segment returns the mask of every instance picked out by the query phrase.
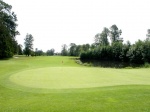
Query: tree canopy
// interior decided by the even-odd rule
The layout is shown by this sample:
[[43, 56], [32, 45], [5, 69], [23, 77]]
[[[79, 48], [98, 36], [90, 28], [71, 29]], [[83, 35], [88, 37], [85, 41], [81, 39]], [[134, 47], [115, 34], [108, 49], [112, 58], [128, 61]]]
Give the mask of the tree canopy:
[[14, 12], [11, 11], [12, 7], [12, 6], [6, 3], [1, 0], [0, 1], [0, 59], [4, 58], [8, 58], [13, 56], [16, 52], [17, 50], [17, 46], [18, 44], [16, 40], [15, 39], [16, 35], [17, 35], [20, 33], [16, 30], [17, 26], [17, 22], [16, 24], [17, 18], [17, 17]]
[[[118, 29], [117, 25], [112, 25], [109, 29], [105, 27], [104, 28], [101, 33], [97, 33], [94, 38], [94, 43], [90, 45], [89, 44], [77, 45], [75, 43], [71, 43], [67, 51], [67, 49], [64, 45], [62, 51], [65, 53], [69, 53], [66, 55], [75, 56], [80, 56], [80, 59], [83, 60], [89, 60], [104, 61], [123, 62], [130, 63], [143, 64], [147, 62], [150, 63], [150, 30], [148, 30], [147, 38], [143, 41], [139, 40], [133, 44], [130, 43], [130, 41], [128, 41], [125, 43], [123, 43], [123, 38], [120, 37], [122, 31]], [[111, 44], [110, 44], [108, 40], [112, 41], [111, 42]], [[63, 53], [62, 55], [64, 55]]]

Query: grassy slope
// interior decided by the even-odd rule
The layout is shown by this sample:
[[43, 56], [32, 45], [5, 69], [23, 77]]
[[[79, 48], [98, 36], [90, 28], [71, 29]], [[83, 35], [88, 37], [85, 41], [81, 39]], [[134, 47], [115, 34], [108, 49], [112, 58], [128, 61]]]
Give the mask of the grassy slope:
[[[24, 112], [28, 111], [32, 112], [41, 112], [45, 111], [56, 112], [81, 112], [85, 111], [86, 112], [91, 111], [116, 112], [149, 112], [150, 110], [150, 86], [135, 85], [107, 87], [102, 87], [86, 89], [78, 89], [62, 90], [49, 93], [36, 93], [24, 92], [11, 89], [7, 88], [3, 86], [5, 82], [5, 77], [8, 75], [21, 70], [35, 68], [53, 66], [51, 67], [70, 66], [74, 67], [78, 67], [81, 65], [77, 65], [74, 61], [68, 59], [68, 57], [37, 57], [31, 58], [33, 57], [29, 58], [21, 58], [2, 61], [0, 61], [0, 111], [3, 112]], [[143, 72], [145, 72], [145, 69], [143, 69]], [[62, 59], [63, 61], [63, 66], [62, 63]]]

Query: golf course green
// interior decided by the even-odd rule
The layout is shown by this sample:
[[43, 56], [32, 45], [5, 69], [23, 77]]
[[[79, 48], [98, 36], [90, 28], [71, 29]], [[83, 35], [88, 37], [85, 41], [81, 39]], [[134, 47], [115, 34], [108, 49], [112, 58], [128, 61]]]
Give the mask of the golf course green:
[[103, 68], [91, 68], [73, 67], [48, 67], [44, 68], [39, 68], [35, 69], [27, 70], [13, 74], [9, 77], [9, 80], [14, 83], [22, 86], [34, 88], [38, 88], [55, 89], [63, 89], [78, 88], [82, 88], [101, 87], [109, 86], [122, 85], [141, 84], [146, 85], [150, 85], [150, 80], [149, 82], [150, 77], [149, 72], [150, 74], [150, 69], [145, 69], [144, 72], [139, 69], [133, 72], [133, 70], [118, 70]]
[[122, 69], [108, 68], [92, 67], [88, 67], [81, 65], [77, 64], [74, 57], [64, 57], [58, 56], [44, 57], [25, 57], [20, 57], [14, 58], [7, 60], [1, 60], [0, 63], [0, 112], [27, 112], [25, 111], [33, 112], [71, 112], [90, 112], [88, 111], [97, 112], [101, 111], [104, 112], [150, 112], [150, 68], [126, 68]]

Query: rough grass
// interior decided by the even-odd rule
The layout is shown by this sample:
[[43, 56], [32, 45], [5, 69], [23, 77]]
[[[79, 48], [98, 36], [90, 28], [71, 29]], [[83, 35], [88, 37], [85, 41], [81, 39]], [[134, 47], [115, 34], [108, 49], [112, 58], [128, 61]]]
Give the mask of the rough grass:
[[[149, 74], [150, 76], [150, 68], [144, 69], [107, 69], [87, 67], [83, 67], [75, 63], [73, 59], [68, 57], [59, 57], [21, 57], [13, 59], [8, 60], [0, 61], [0, 111], [3, 112], [62, 112], [90, 112], [88, 111], [97, 112], [101, 112], [99, 111], [106, 112], [150, 112], [150, 84], [149, 86], [150, 79]], [[61, 89], [57, 88], [57, 90], [53, 90], [49, 91], [49, 90], [37, 89], [20, 86], [13, 84], [15, 83], [10, 81], [7, 79], [14, 76], [16, 81], [16, 76], [20, 71], [20, 73], [28, 71], [38, 68], [42, 69], [49, 68], [51, 67], [56, 68], [56, 67], [65, 69], [70, 67], [70, 69], [79, 67], [81, 69], [87, 70], [87, 75], [88, 73], [91, 77], [90, 72], [98, 75], [98, 72], [104, 71], [101, 77], [107, 78], [105, 80], [101, 80], [103, 85], [104, 83], [109, 84], [113, 82], [109, 82], [113, 80], [115, 81], [112, 83], [118, 83], [118, 85], [106, 85], [102, 87], [96, 87], [80, 88], [72, 89], [74, 88], [68, 89]], [[122, 79], [128, 85], [122, 85]], [[96, 77], [98, 84], [99, 82], [99, 77]], [[93, 78], [90, 77], [85, 77], [89, 80]], [[78, 81], [80, 87], [82, 82]], [[117, 75], [117, 81], [114, 79]], [[71, 73], [75, 74], [75, 70]], [[81, 72], [77, 70], [76, 72]], [[84, 80], [82, 76], [81, 79]], [[74, 82], [69, 82], [72, 83]]]

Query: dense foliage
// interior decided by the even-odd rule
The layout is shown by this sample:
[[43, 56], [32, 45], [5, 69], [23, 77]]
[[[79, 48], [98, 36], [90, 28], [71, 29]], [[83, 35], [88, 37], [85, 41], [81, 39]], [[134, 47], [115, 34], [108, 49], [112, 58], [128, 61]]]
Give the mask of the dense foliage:
[[53, 56], [55, 52], [56, 51], [52, 48], [53, 49], [47, 50], [46, 55], [49, 56]]
[[[96, 34], [94, 40], [96, 41], [91, 45], [87, 44], [79, 45], [74, 44], [76, 43], [72, 43], [71, 42], [70, 47], [68, 50], [68, 55], [73, 56], [80, 56], [80, 59], [83, 60], [88, 60], [107, 61], [113, 61], [122, 62], [133, 63], [142, 64], [148, 62], [149, 64], [150, 60], [150, 37], [148, 37], [143, 41], [139, 40], [134, 44], [130, 45], [132, 44], [128, 41], [125, 43], [123, 43], [123, 38], [120, 37], [122, 31], [118, 29], [119, 28], [115, 25], [112, 25], [109, 29], [105, 27], [101, 33]], [[107, 40], [109, 40], [108, 37], [110, 37], [111, 43]]]
[[136, 42], [136, 43], [132, 45], [128, 44], [129, 43], [124, 44], [120, 42], [116, 42], [111, 45], [105, 46], [99, 46], [92, 50], [90, 50], [86, 52], [82, 52], [80, 56], [81, 59], [84, 60], [97, 60], [101, 61], [102, 60], [113, 61], [128, 62], [142, 64], [146, 62], [150, 62], [150, 42], [147, 38], [147, 40], [143, 41], [140, 40]]
[[15, 41], [15, 36], [19, 34], [20, 33], [16, 30], [17, 24], [16, 25], [17, 18], [14, 12], [11, 12], [12, 7], [13, 6], [9, 5], [1, 0], [0, 1], [0, 59], [4, 58], [8, 58], [13, 56], [13, 55], [18, 53], [18, 44], [16, 40]]

